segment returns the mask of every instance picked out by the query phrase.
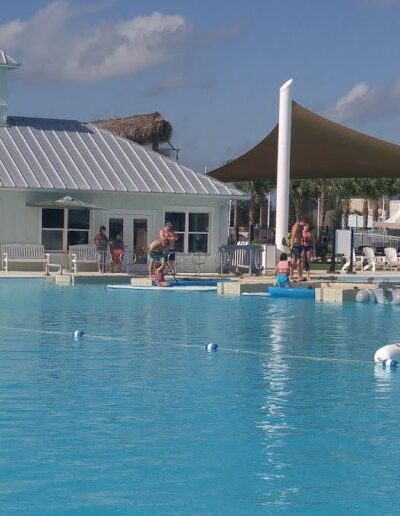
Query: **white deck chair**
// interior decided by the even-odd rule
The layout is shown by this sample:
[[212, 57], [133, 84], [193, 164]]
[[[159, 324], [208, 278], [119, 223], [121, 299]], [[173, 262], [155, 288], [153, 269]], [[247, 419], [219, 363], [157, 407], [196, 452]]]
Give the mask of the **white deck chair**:
[[369, 247], [364, 247], [363, 250], [363, 254], [367, 261], [367, 263], [364, 267], [363, 269], [364, 271], [369, 269], [370, 267], [372, 272], [375, 272], [376, 268], [380, 268], [385, 269], [385, 257], [376, 257], [373, 248]]
[[385, 248], [384, 251], [386, 259], [386, 267], [387, 267], [391, 270], [393, 270], [393, 267], [397, 272], [397, 269], [400, 265], [400, 261], [397, 255], [397, 249], [393, 248], [388, 247], [390, 248]]
[[[353, 248], [353, 270], [356, 271], [357, 269], [362, 270], [363, 266], [363, 256], [356, 256], [355, 251]], [[349, 268], [350, 264], [350, 258], [349, 256], [345, 256], [346, 261], [341, 270], [341, 272], [345, 272]]]

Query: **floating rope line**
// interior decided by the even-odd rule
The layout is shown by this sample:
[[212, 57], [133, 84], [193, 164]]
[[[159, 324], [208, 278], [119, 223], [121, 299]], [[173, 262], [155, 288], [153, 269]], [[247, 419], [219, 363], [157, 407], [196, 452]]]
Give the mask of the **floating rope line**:
[[[296, 355], [280, 353], [256, 351], [248, 350], [244, 350], [240, 348], [228, 348], [219, 346], [217, 351], [225, 351], [236, 354], [243, 354], [256, 356], [275, 357], [279, 356], [282, 358], [287, 358], [297, 360], [322, 361], [327, 362], [350, 363], [357, 363], [372, 364], [371, 360], [346, 359], [344, 358], [316, 357], [305, 355]], [[198, 345], [184, 344], [177, 344], [178, 347], [182, 347], [193, 348], [199, 349]]]
[[[229, 348], [219, 346], [217, 350], [238, 354], [269, 357], [278, 357], [296, 360], [326, 362], [349, 363], [358, 363], [371, 364], [371, 360], [364, 360], [328, 357], [317, 357], [306, 355], [297, 355], [280, 353], [246, 350], [239, 348]], [[6, 330], [18, 332], [31, 333], [66, 336], [72, 337], [72, 332], [64, 332], [49, 330], [44, 330], [28, 328], [23, 328], [4, 326], [0, 326], [0, 330]], [[129, 338], [89, 334], [85, 333], [83, 339], [95, 339], [109, 341], [130, 342]], [[176, 347], [201, 349], [205, 348], [194, 344], [183, 344], [175, 343]]]
[[[4, 326], [0, 326], [0, 329], [13, 331], [17, 332], [36, 333], [54, 335], [70, 336], [71, 338], [73, 332], [62, 332], [50, 330], [45, 330], [26, 328], [21, 328]], [[100, 335], [89, 334], [85, 333], [84, 338], [94, 339], [107, 340], [119, 341], [128, 342], [129, 339], [121, 337], [106, 336]]]

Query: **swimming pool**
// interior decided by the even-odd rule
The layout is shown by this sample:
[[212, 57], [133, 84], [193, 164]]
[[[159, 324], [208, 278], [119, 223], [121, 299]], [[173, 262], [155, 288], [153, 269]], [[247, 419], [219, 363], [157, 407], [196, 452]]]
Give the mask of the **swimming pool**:
[[[1, 464], [0, 505], [4, 513], [31, 514], [69, 512], [80, 514], [265, 514], [270, 512], [300, 514], [396, 514], [399, 487], [397, 445], [400, 435], [398, 408], [400, 371], [385, 371], [372, 363], [373, 353], [383, 344], [399, 341], [399, 306], [355, 304], [329, 305], [306, 300], [243, 297], [227, 299], [211, 294], [183, 294], [165, 297], [162, 293], [111, 291], [102, 286], [57, 287], [44, 280], [4, 280], [0, 281], [2, 386], [0, 402]], [[221, 346], [217, 353], [205, 353], [204, 344], [213, 341]], [[87, 331], [83, 339], [75, 342], [70, 335], [75, 328]]]

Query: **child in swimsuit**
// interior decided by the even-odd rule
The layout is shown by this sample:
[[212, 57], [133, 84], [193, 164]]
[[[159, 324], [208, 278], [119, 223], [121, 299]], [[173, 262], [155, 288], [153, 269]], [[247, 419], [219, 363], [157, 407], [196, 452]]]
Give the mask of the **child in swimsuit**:
[[164, 275], [165, 265], [165, 261], [160, 262], [162, 263], [158, 262], [156, 263], [155, 276], [155, 282], [156, 286], [161, 287], [168, 287], [172, 286], [167, 282], [166, 283]]
[[291, 287], [289, 279], [290, 274], [291, 270], [291, 266], [286, 253], [281, 253], [279, 261], [275, 268], [274, 273], [276, 277], [276, 281], [275, 285], [281, 287]]
[[121, 234], [117, 234], [115, 239], [110, 245], [111, 252], [112, 258], [113, 270], [116, 272], [121, 272], [123, 255], [125, 254], [125, 246]]

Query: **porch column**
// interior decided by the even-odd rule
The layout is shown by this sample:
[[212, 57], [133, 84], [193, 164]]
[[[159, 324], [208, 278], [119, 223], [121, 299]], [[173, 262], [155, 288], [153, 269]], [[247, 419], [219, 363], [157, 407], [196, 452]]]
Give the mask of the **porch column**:
[[278, 154], [277, 159], [277, 170], [276, 225], [275, 242], [278, 254], [286, 251], [286, 245], [283, 244], [283, 239], [286, 243], [288, 231], [289, 205], [290, 160], [291, 140], [291, 128], [292, 106], [291, 90], [293, 79], [289, 79], [280, 89], [279, 106]]

